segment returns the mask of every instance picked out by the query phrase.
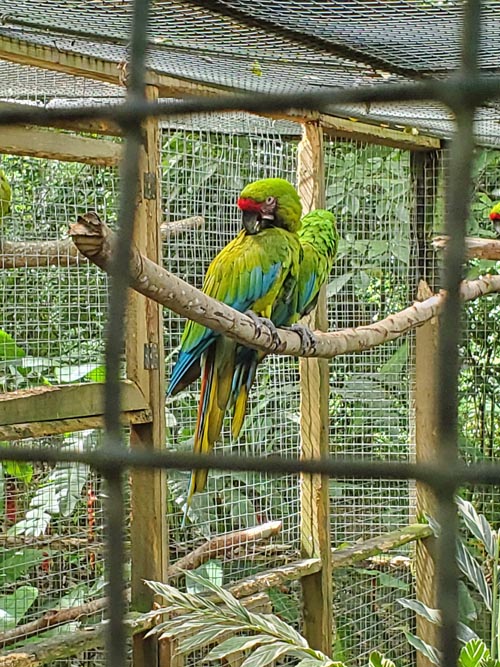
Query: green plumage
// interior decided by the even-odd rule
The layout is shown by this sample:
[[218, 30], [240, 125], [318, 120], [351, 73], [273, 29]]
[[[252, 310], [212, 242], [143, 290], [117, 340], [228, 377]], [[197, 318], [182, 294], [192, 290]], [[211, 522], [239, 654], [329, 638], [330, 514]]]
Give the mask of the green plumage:
[[[273, 307], [271, 318], [277, 326], [290, 326], [312, 311], [316, 304], [320, 290], [330, 274], [337, 250], [339, 238], [333, 213], [320, 208], [304, 216], [298, 236], [301, 245], [302, 255], [298, 281], [295, 286], [296, 296], [287, 298], [287, 289], [282, 290]], [[232, 427], [233, 437], [238, 437], [243, 424], [249, 392], [254, 380], [257, 367], [267, 354], [240, 346], [237, 353], [237, 360], [231, 394], [231, 403], [234, 404]]]
[[[289, 287], [297, 284], [299, 272], [300, 245], [296, 232], [300, 225], [301, 207], [299, 197], [292, 185], [281, 179], [267, 179], [248, 185], [242, 192], [238, 201], [240, 208], [258, 220], [258, 225], [251, 227], [252, 231], [243, 230], [214, 258], [207, 271], [202, 289], [204, 293], [229, 305], [242, 312], [250, 309], [258, 316], [269, 317], [286, 281], [295, 308], [298, 293]], [[183, 333], [178, 360], [173, 370], [168, 394], [173, 396], [198, 377], [201, 368], [201, 389], [194, 438], [194, 452], [210, 453], [221, 431], [224, 414], [230, 397], [236, 358], [237, 343], [189, 320]], [[186, 513], [193, 494], [205, 488], [207, 471], [201, 470], [192, 473], [186, 506]], [[266, 208], [273, 208], [272, 216]]]
[[11, 206], [12, 194], [11, 187], [5, 175], [4, 171], [0, 169], [0, 225], [5, 215], [6, 216], [10, 211]]

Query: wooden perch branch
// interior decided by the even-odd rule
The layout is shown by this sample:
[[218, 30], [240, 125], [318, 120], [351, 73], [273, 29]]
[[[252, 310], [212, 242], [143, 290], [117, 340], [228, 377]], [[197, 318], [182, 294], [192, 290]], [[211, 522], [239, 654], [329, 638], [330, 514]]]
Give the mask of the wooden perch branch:
[[[39, 667], [60, 658], [70, 657], [86, 650], [102, 646], [104, 642], [104, 622], [84, 629], [62, 634], [49, 639], [43, 639], [27, 646], [9, 651], [0, 656], [0, 667]], [[433, 534], [431, 528], [425, 524], [414, 524], [399, 530], [384, 534], [352, 546], [332, 551], [333, 568], [337, 569], [349, 566], [373, 556], [386, 553], [409, 542], [426, 538]], [[275, 586], [304, 577], [317, 572], [321, 569], [321, 559], [311, 558], [294, 562], [245, 578], [227, 588], [237, 598], [243, 598], [242, 603], [251, 608], [254, 603], [253, 596]], [[49, 627], [101, 611], [107, 605], [107, 598], [103, 598], [69, 609], [49, 612], [40, 619], [3, 633], [0, 638], [3, 646], [20, 640], [21, 637]], [[130, 613], [125, 621], [126, 629], [129, 635], [139, 633], [153, 626], [155, 619], [138, 620], [140, 614]], [[280, 527], [280, 522], [271, 522], [261, 527], [263, 533], [269, 536]], [[239, 533], [244, 531], [239, 531], [230, 534], [235, 541]]]
[[[23, 241], [17, 242], [0, 240], [0, 269], [9, 269], [26, 267], [33, 268], [44, 266], [54, 266], [63, 267], [83, 265], [88, 264], [88, 259], [79, 253], [71, 238], [61, 240], [41, 241]], [[178, 236], [190, 229], [196, 229], [204, 225], [204, 216], [194, 216], [189, 218], [163, 223], [160, 227], [162, 240], [166, 241], [171, 238]]]
[[[490, 239], [474, 237], [467, 237], [465, 241], [468, 258], [478, 258], [494, 260], [500, 260], [500, 239]], [[433, 247], [438, 250], [441, 250], [446, 248], [448, 241], [448, 236], [440, 236], [433, 238], [432, 243]]]
[[184, 571], [194, 569], [209, 560], [222, 555], [227, 555], [233, 550], [246, 544], [258, 542], [268, 539], [280, 532], [282, 524], [280, 521], [273, 521], [261, 525], [215, 537], [202, 545], [176, 562], [167, 569], [167, 578], [173, 578], [182, 575]]
[[[184, 316], [251, 347], [271, 352], [301, 356], [301, 342], [298, 334], [291, 331], [279, 330], [279, 346], [275, 345], [271, 332], [267, 326], [258, 327], [251, 318], [222, 303], [208, 297], [200, 291], [140, 254], [136, 247], [132, 246], [130, 266], [130, 286], [142, 294]], [[306, 356], [330, 358], [342, 354], [369, 349], [400, 337], [438, 314], [443, 304], [445, 295], [440, 293], [373, 324], [329, 333], [315, 332], [317, 343], [315, 351], [310, 350]], [[88, 213], [70, 227], [70, 233], [79, 251], [105, 271], [109, 271], [116, 235], [93, 213]], [[500, 291], [500, 276], [487, 276], [479, 280], [462, 283], [461, 293], [464, 300], [472, 300], [487, 294]]]

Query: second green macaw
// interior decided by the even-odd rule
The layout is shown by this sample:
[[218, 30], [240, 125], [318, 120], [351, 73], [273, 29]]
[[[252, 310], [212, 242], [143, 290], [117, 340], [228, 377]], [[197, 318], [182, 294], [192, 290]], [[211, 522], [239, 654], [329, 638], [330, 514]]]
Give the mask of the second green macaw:
[[[297, 285], [296, 310], [292, 306], [292, 300], [285, 301], [278, 298], [273, 308], [271, 319], [276, 326], [287, 327], [294, 325], [298, 320], [311, 312], [317, 303], [320, 290], [330, 274], [337, 251], [339, 238], [335, 217], [330, 211], [317, 209], [303, 217], [301, 227], [298, 234], [303, 253]], [[240, 346], [237, 353], [237, 361], [231, 391], [231, 403], [233, 407], [232, 432], [233, 437], [237, 438], [241, 430], [245, 417], [249, 392], [254, 381], [258, 364], [264, 359], [267, 353]]]
[[3, 217], [7, 215], [10, 211], [11, 206], [12, 194], [11, 187], [5, 175], [4, 171], [0, 169], [0, 224], [2, 223]]
[[[292, 309], [296, 309], [297, 292], [301, 247], [297, 234], [301, 221], [301, 203], [295, 188], [285, 180], [274, 178], [253, 182], [243, 189], [238, 200], [243, 219], [243, 230], [213, 260], [207, 270], [202, 289], [204, 293], [229, 305], [241, 312], [250, 311], [258, 317], [270, 318], [276, 300], [280, 298]], [[230, 397], [238, 344], [234, 341], [190, 320], [186, 325], [182, 337], [180, 351], [166, 395], [174, 396], [199, 376], [201, 364], [201, 388], [194, 437], [194, 452], [209, 453], [221, 432], [224, 414]], [[190, 505], [193, 494], [204, 490], [208, 470], [192, 471], [186, 504], [185, 517]]]
[[493, 223], [498, 234], [500, 234], [500, 202], [499, 202], [494, 205], [490, 211], [489, 216], [490, 219]]

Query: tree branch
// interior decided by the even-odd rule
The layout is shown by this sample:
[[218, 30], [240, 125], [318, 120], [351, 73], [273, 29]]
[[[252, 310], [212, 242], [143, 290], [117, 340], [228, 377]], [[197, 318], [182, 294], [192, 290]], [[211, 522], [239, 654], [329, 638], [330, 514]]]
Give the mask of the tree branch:
[[[317, 342], [316, 349], [301, 355], [301, 340], [297, 333], [280, 329], [278, 346], [274, 342], [270, 329], [264, 325], [258, 328], [252, 319], [228, 306], [207, 296], [197, 289], [140, 254], [134, 245], [131, 250], [130, 273], [130, 286], [145, 296], [167, 307], [182, 316], [193, 320], [250, 347], [266, 351], [297, 356], [311, 356], [328, 358], [356, 351], [362, 351], [398, 338], [440, 313], [445, 296], [442, 292], [373, 324], [329, 333], [315, 332]], [[70, 235], [79, 251], [105, 271], [109, 271], [116, 235], [93, 212], [89, 212], [70, 227]], [[461, 291], [463, 300], [472, 300], [487, 294], [500, 291], [500, 276], [487, 276], [478, 280], [462, 283]]]
[[[62, 267], [88, 265], [88, 259], [79, 253], [70, 237], [62, 240], [40, 241], [19, 241], [19, 242], [0, 240], [0, 269], [9, 269], [26, 267], [33, 268], [44, 266], [55, 266]], [[190, 229], [196, 229], [204, 225], [204, 216], [194, 216], [188, 218], [163, 223], [160, 227], [162, 240], [166, 241], [173, 237], [178, 236]]]
[[[478, 258], [494, 260], [500, 260], [500, 239], [490, 239], [475, 237], [467, 237], [465, 241], [468, 258]], [[448, 241], [448, 236], [439, 236], [432, 239], [432, 244], [435, 249], [441, 250], [446, 248]]]
[[283, 524], [279, 521], [272, 521], [264, 524], [214, 537], [177, 561], [167, 569], [167, 578], [169, 579], [180, 576], [187, 570], [195, 569], [210, 559], [216, 558], [221, 555], [226, 555], [235, 549], [245, 544], [257, 542], [267, 539], [279, 533]]

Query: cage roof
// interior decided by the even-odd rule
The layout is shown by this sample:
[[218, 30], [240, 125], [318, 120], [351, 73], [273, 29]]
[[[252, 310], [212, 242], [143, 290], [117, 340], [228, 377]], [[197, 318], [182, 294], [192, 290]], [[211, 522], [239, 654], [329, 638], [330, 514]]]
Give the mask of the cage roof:
[[[153, 0], [149, 25], [148, 65], [151, 70], [186, 81], [191, 81], [226, 90], [293, 93], [372, 85], [433, 76], [444, 77], [459, 65], [461, 27], [464, 9], [463, 0], [305, 0]], [[9, 0], [9, 11], [1, 17], [0, 37], [49, 47], [58, 51], [90, 56], [117, 64], [126, 61], [131, 23], [132, 0], [36, 0]], [[117, 100], [123, 96], [123, 88], [112, 84], [72, 82], [73, 77], [60, 74], [29, 82], [35, 75], [5, 62], [0, 64], [0, 97], [4, 99], [33, 99], [33, 86], [39, 87], [44, 103], [55, 103], [56, 99], [91, 101]], [[454, 127], [448, 111], [438, 105], [390, 104], [371, 108], [351, 107], [345, 111], [369, 121], [400, 125], [444, 137], [449, 137]], [[480, 66], [484, 74], [500, 74], [497, 44], [500, 36], [500, 14], [498, 0], [484, 0]], [[500, 145], [500, 105], [493, 104], [478, 113], [477, 135], [482, 144]]]

